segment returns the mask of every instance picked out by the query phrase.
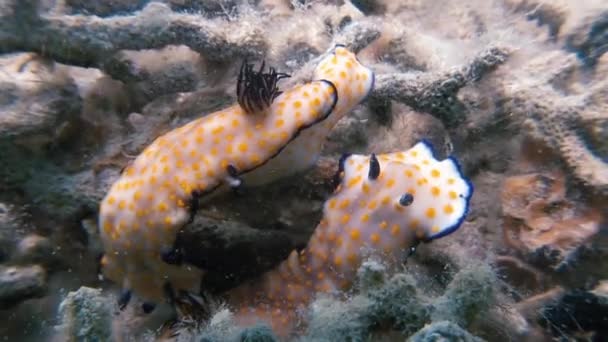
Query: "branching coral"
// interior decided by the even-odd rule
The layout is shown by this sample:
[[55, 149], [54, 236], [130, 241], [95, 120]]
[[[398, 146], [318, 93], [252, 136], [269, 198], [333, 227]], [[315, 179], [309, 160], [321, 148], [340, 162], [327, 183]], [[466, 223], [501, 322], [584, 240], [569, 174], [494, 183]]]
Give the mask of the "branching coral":
[[[519, 73], [519, 85], [514, 81], [505, 82], [505, 103], [508, 110], [522, 118], [532, 137], [545, 143], [558, 151], [574, 176], [597, 192], [604, 193], [608, 190], [608, 163], [595, 152], [599, 149], [591, 145], [585, 136], [590, 123], [597, 125], [607, 120], [602, 113], [606, 108], [605, 94], [608, 84], [605, 80], [594, 83], [584, 92], [578, 94], [576, 89], [563, 88], [565, 83], [576, 75], [578, 71], [577, 60], [572, 56], [558, 52], [540, 57], [527, 64], [523, 72]], [[532, 80], [531, 75], [537, 77]], [[564, 92], [570, 96], [564, 96]]]
[[35, 0], [19, 1], [11, 0], [0, 8], [0, 51], [7, 52], [23, 50], [37, 52], [54, 60], [75, 65], [104, 67], [107, 60], [115, 53], [121, 50], [134, 50], [158, 48], [171, 44], [176, 45], [185, 45], [207, 57], [214, 60], [232, 59], [244, 56], [257, 56], [267, 48], [263, 35], [257, 27], [244, 27], [238, 22], [204, 20], [198, 15], [174, 12], [166, 5], [156, 2], [151, 3], [133, 15], [103, 18], [94, 16], [38, 14], [39, 1]]
[[467, 65], [446, 73], [403, 73], [378, 75], [374, 92], [372, 96], [378, 100], [393, 100], [405, 103], [413, 109], [429, 113], [439, 118], [448, 126], [458, 125], [464, 118], [464, 106], [456, 96], [459, 90], [468, 84], [479, 80], [486, 74], [505, 62], [509, 54], [509, 50], [504, 47], [493, 47], [482, 52]]

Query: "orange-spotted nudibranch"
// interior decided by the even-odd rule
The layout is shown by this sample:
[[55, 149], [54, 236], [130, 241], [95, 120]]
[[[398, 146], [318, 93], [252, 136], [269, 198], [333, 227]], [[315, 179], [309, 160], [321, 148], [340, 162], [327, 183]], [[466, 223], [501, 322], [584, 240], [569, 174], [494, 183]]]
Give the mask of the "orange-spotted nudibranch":
[[99, 227], [105, 253], [101, 260], [102, 272], [109, 279], [123, 287], [124, 291], [119, 300], [121, 306], [125, 306], [133, 292], [148, 303], [158, 302], [179, 292], [199, 293], [202, 270], [184, 264], [173, 246], [179, 229], [191, 219], [198, 205], [198, 199], [220, 188], [238, 187], [244, 175], [255, 170], [274, 158], [299, 135], [327, 120], [337, 104], [337, 88], [328, 80], [313, 81], [282, 92], [277, 89], [277, 82], [288, 75], [271, 70], [265, 73], [262, 66], [258, 72], [250, 64], [244, 63], [240, 71], [237, 86], [238, 104], [215, 113], [204, 116], [157, 138], [124, 170], [119, 178], [112, 186], [100, 205]]
[[[322, 79], [331, 82], [337, 90], [338, 99], [334, 109], [323, 122], [303, 131], [294, 141], [290, 142], [280, 154], [261, 167], [246, 175], [244, 179], [247, 184], [258, 185], [266, 183], [277, 178], [308, 169], [314, 165], [320, 154], [327, 136], [338, 121], [351, 111], [367, 97], [373, 88], [374, 84], [374, 72], [360, 63], [355, 55], [344, 47], [337, 45], [318, 65], [314, 72], [313, 79]], [[291, 108], [285, 103], [285, 109], [290, 111], [297, 121], [303, 115], [303, 104], [315, 102], [313, 94], [305, 91], [298, 94], [299, 98], [291, 103]]]
[[324, 205], [323, 217], [305, 249], [300, 252], [293, 251], [285, 262], [257, 279], [242, 285], [227, 293], [227, 300], [236, 311], [236, 319], [243, 325], [254, 324], [261, 320], [270, 323], [275, 331], [281, 335], [289, 334], [296, 325], [306, 321], [302, 314], [317, 292], [345, 291], [350, 287], [363, 260], [371, 256], [380, 258], [390, 265], [397, 265], [419, 242], [426, 242], [449, 234], [457, 229], [465, 218], [473, 189], [471, 184], [462, 174], [455, 160], [451, 158], [441, 161], [436, 160], [430, 146], [423, 141], [406, 151], [372, 156], [352, 155], [343, 157], [340, 162], [339, 178], [340, 182], [334, 194]]

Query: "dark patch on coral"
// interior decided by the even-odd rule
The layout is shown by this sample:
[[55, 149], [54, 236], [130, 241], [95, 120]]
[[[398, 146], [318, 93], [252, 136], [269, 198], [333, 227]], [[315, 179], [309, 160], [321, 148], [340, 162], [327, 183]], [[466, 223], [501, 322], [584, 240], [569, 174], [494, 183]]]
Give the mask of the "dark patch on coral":
[[608, 51], [608, 11], [604, 11], [591, 20], [591, 24], [582, 26], [574, 33], [567, 37], [566, 42], [566, 49], [576, 53], [578, 58], [588, 67], [594, 67], [601, 56]]
[[254, 277], [275, 266], [289, 255], [295, 246], [287, 234], [275, 231], [264, 231], [251, 228], [235, 222], [216, 220], [204, 217], [200, 214], [186, 230], [182, 230], [178, 233], [175, 244], [183, 251], [183, 262], [206, 270], [204, 285], [206, 291], [213, 293], [218, 293], [235, 286], [243, 281]]
[[577, 336], [581, 336], [586, 333], [593, 333], [592, 341], [605, 341], [608, 337], [608, 299], [600, 297], [588, 291], [577, 289], [567, 293], [556, 302], [548, 304], [541, 311], [539, 322], [542, 326], [550, 330], [555, 337]]

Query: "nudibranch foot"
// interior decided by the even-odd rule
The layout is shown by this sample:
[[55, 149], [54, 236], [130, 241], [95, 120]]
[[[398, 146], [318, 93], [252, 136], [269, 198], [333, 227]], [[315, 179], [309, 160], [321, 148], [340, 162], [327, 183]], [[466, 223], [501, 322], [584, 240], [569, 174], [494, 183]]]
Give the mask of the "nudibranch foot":
[[236, 167], [231, 164], [230, 163], [227, 167], [227, 171], [226, 182], [228, 186], [232, 189], [234, 194], [240, 195], [244, 193], [243, 188], [243, 181], [241, 177], [239, 177], [239, 174], [236, 168]]
[[252, 64], [248, 64], [246, 59], [242, 64], [238, 77], [237, 86], [237, 100], [240, 106], [248, 113], [252, 114], [265, 111], [271, 104], [282, 92], [278, 89], [277, 84], [281, 79], [290, 77], [290, 75], [283, 73], [278, 73], [274, 68], [270, 67], [268, 73], [264, 73], [265, 62], [263, 61], [258, 72], [255, 71]]

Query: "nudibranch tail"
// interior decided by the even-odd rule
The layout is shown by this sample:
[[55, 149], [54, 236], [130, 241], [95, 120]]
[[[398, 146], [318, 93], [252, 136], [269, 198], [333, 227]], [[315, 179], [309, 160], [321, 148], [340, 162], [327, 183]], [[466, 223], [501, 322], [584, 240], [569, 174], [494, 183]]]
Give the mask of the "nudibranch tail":
[[270, 67], [268, 73], [264, 73], [265, 62], [263, 61], [258, 72], [255, 71], [252, 64], [250, 64], [245, 60], [242, 64], [238, 77], [237, 84], [237, 100], [242, 109], [248, 113], [256, 113], [261, 112], [268, 108], [274, 99], [279, 96], [282, 92], [278, 90], [277, 84], [281, 79], [290, 77], [290, 75], [283, 73], [278, 73], [274, 68]]
[[473, 191], [471, 183], [463, 176], [454, 159], [437, 160], [428, 144], [420, 142], [407, 151], [367, 156], [361, 155], [347, 155], [340, 159], [339, 175], [340, 183], [336, 191], [324, 206], [323, 217], [305, 249], [300, 252], [293, 251], [287, 260], [274, 270], [267, 273], [257, 280], [244, 285], [229, 293], [230, 302], [241, 310], [237, 316], [244, 324], [251, 323], [255, 318], [269, 320], [274, 327], [282, 330], [297, 323], [297, 308], [306, 307], [316, 293], [346, 290], [350, 287], [363, 260], [371, 256], [381, 258], [388, 264], [398, 265], [420, 242], [427, 242], [455, 231], [464, 220]]
[[331, 53], [321, 61], [315, 70], [314, 79], [326, 79], [332, 82], [336, 86], [339, 96], [338, 104], [336, 106], [336, 122], [347, 112], [351, 110], [362, 101], [370, 94], [374, 87], [375, 77], [373, 71], [360, 63], [355, 54], [351, 52], [341, 45], [336, 45]]

